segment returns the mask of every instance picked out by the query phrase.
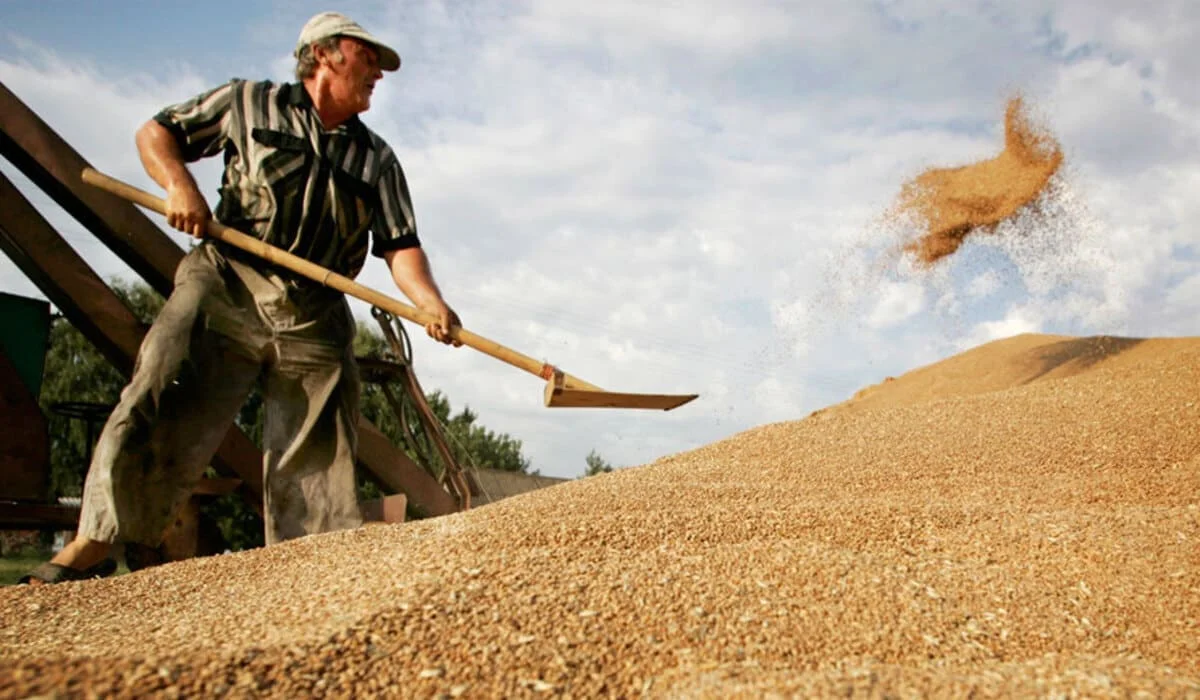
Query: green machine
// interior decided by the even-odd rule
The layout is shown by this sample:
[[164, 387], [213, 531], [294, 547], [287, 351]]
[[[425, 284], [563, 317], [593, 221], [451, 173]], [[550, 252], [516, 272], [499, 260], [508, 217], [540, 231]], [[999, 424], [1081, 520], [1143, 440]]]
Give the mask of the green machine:
[[50, 311], [48, 302], [0, 292], [0, 422], [4, 427], [0, 432], [0, 501], [40, 501], [46, 497], [49, 471], [49, 449], [46, 419], [38, 403], [49, 341]]
[[14, 366], [17, 374], [35, 400], [39, 396], [49, 338], [50, 308], [49, 302], [0, 292], [0, 350]]

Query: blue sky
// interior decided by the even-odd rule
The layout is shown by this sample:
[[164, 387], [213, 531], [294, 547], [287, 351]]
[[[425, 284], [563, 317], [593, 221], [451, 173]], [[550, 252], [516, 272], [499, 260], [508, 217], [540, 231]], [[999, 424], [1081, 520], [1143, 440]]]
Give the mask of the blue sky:
[[[637, 466], [768, 422], [794, 420], [885, 378], [1012, 333], [1195, 335], [1200, 331], [1200, 264], [1198, 260], [1200, 97], [1195, 88], [1200, 5], [1176, 0], [1140, 7], [1115, 0], [793, 2], [597, 3], [593, 1], [265, 3], [0, 2], [0, 79], [100, 169], [150, 188], [132, 148], [132, 133], [156, 108], [233, 77], [288, 79], [292, 43], [306, 17], [322, 9], [341, 9], [395, 45], [405, 65], [383, 80], [365, 120], [398, 150], [408, 175], [422, 236], [444, 291], [469, 328], [615, 391], [701, 392], [698, 402], [670, 414], [542, 409], [538, 380], [465, 349], [454, 352], [416, 339], [416, 366], [423, 383], [476, 410], [487, 427], [521, 438], [535, 468], [548, 475], [577, 476], [591, 448], [619, 466]], [[1054, 216], [1010, 225], [927, 272], [888, 251], [913, 232], [885, 215], [904, 181], [930, 166], [959, 166], [1000, 150], [1005, 101], [1019, 90], [1062, 144], [1068, 161], [1055, 185]], [[106, 277], [130, 273], [2, 161], [3, 169]], [[40, 295], [7, 260], [0, 259], [0, 290]], [[370, 261], [359, 281], [397, 295], [380, 263]], [[209, 162], [195, 170], [211, 196], [220, 170]]]
[[[219, 0], [203, 3], [176, 3], [86, 0], [82, 2], [51, 0], [47, 2], [4, 2], [0, 9], [6, 33], [15, 34], [48, 47], [69, 47], [75, 55], [96, 60], [114, 71], [146, 71], [162, 60], [204, 63], [211, 69], [234, 68], [249, 55], [271, 53], [268, 46], [254, 46], [252, 26], [271, 17], [271, 4]], [[224, 17], [239, 16], [238, 24], [230, 31]], [[236, 44], [240, 50], [223, 55], [225, 48]]]

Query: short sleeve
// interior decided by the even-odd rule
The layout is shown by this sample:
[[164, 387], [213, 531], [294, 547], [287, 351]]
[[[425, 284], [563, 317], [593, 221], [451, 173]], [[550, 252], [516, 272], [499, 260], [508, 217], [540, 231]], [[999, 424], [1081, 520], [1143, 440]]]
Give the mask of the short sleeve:
[[154, 116], [154, 120], [169, 130], [175, 138], [186, 161], [190, 162], [221, 153], [230, 137], [230, 118], [235, 98], [242, 81], [234, 80], [180, 103], [167, 107]]
[[373, 254], [380, 257], [390, 251], [421, 246], [417, 234], [413, 208], [406, 180], [402, 168], [397, 160], [393, 159], [391, 163], [383, 172], [379, 180], [378, 189], [380, 206], [376, 212], [372, 228], [374, 236]]

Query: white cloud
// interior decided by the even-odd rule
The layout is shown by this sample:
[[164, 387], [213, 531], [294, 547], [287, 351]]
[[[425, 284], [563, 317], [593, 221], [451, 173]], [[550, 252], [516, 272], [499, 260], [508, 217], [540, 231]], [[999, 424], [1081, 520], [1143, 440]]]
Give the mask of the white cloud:
[[919, 285], [911, 283], [886, 283], [883, 288], [880, 297], [868, 319], [868, 325], [875, 329], [887, 328], [902, 323], [921, 311], [924, 306], [925, 290]]
[[[133, 144], [134, 130], [167, 103], [185, 98], [207, 87], [202, 78], [184, 65], [164, 62], [161, 76], [109, 73], [95, 61], [81, 57], [71, 58], [16, 36], [8, 37], [19, 58], [5, 59], [0, 53], [0, 81], [96, 168], [152, 192], [156, 188], [140, 166]], [[0, 159], [0, 169], [41, 213], [105, 279], [115, 276], [132, 277], [130, 269], [6, 160]], [[40, 298], [45, 298], [8, 258], [0, 255], [0, 278], [4, 291]], [[197, 180], [210, 184], [203, 188], [213, 204], [220, 170], [216, 162], [197, 167]], [[172, 232], [172, 237], [183, 246], [188, 238]]]
[[984, 343], [1025, 333], [1037, 333], [1043, 331], [1042, 323], [1037, 317], [1037, 313], [1025, 308], [1020, 308], [1012, 311], [1003, 319], [979, 323], [972, 330], [970, 334], [959, 340], [957, 344], [959, 349], [964, 350]]
[[997, 291], [1001, 285], [1001, 281], [999, 273], [994, 270], [986, 270], [971, 280], [967, 288], [967, 294], [973, 297], [986, 297]]
[[1167, 295], [1167, 302], [1169, 306], [1177, 308], [1200, 308], [1200, 274], [1193, 274], [1172, 287]]
[[1115, 64], [1102, 58], [1094, 58], [1063, 67], [1060, 71], [1052, 100], [1057, 108], [1054, 124], [1060, 134], [1072, 145], [1073, 155], [1081, 156], [1089, 166], [1101, 168], [1119, 176], [1132, 177], [1163, 164], [1193, 160], [1188, 156], [1200, 147], [1199, 133], [1153, 99], [1163, 89], [1160, 80], [1143, 75], [1140, 67], [1131, 61]]

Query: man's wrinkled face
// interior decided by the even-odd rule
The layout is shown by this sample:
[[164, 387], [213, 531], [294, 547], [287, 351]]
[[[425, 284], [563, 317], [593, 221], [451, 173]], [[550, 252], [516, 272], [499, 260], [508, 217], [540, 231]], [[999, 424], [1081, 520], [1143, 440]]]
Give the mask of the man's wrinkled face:
[[339, 42], [340, 61], [337, 54], [330, 55], [326, 64], [331, 72], [330, 86], [333, 97], [348, 110], [356, 113], [366, 111], [370, 106], [370, 100], [376, 82], [382, 78], [383, 74], [379, 66], [379, 55], [376, 49], [370, 45], [355, 39], [343, 37]]

